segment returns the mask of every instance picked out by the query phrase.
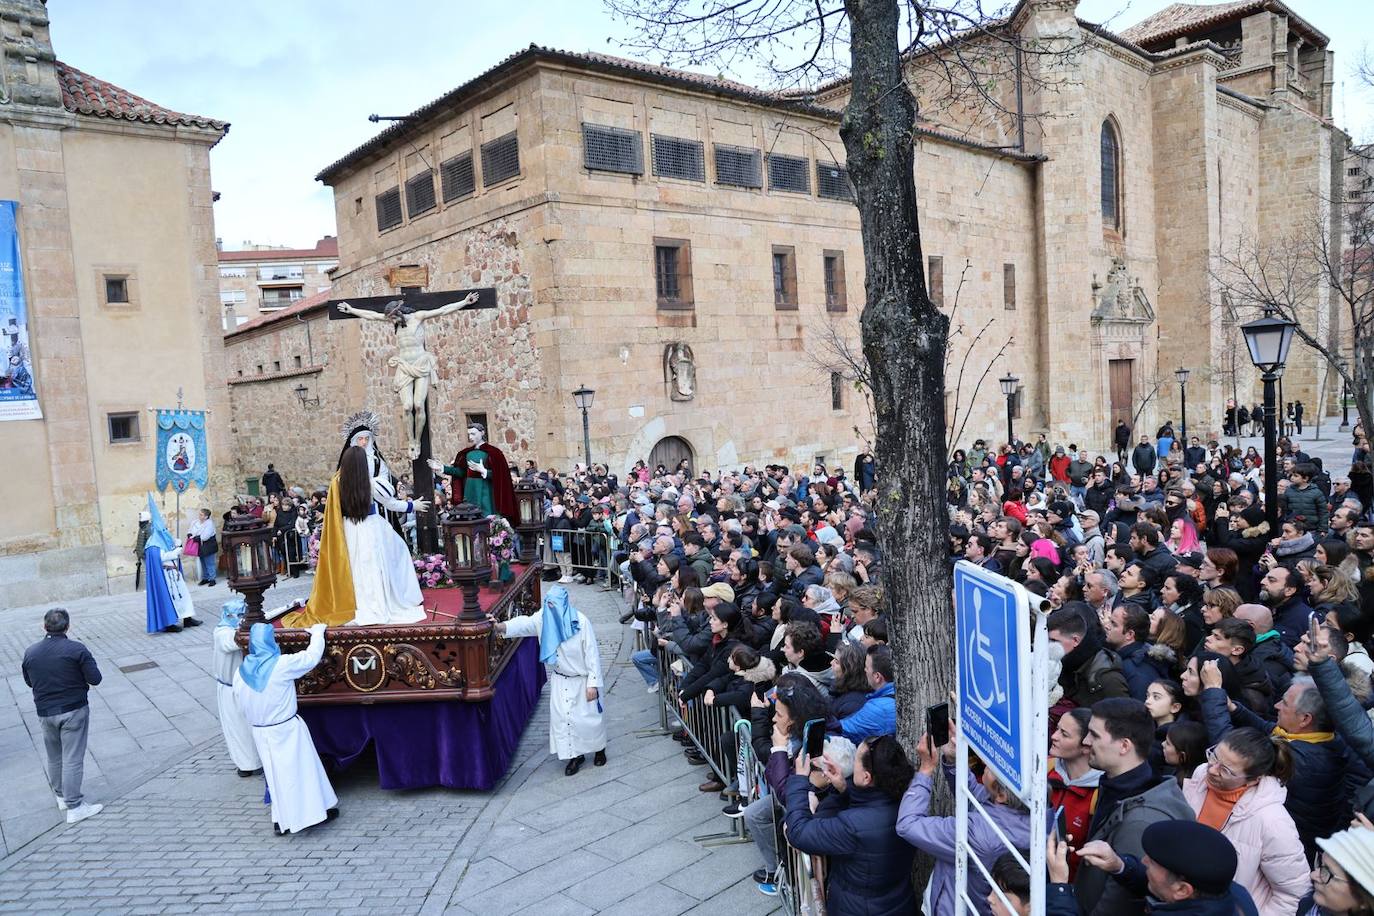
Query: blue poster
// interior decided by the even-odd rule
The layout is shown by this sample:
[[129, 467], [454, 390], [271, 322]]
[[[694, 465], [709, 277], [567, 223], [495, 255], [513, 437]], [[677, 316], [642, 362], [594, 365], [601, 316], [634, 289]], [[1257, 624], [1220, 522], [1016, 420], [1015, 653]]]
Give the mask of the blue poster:
[[156, 413], [157, 434], [156, 457], [157, 463], [156, 486], [160, 492], [170, 484], [177, 493], [184, 493], [193, 482], [202, 490], [206, 487], [208, 479], [208, 456], [205, 433], [205, 412], [175, 409], [159, 409]]
[[18, 202], [4, 199], [0, 204], [0, 421], [42, 419], [33, 373], [22, 266], [16, 219]]

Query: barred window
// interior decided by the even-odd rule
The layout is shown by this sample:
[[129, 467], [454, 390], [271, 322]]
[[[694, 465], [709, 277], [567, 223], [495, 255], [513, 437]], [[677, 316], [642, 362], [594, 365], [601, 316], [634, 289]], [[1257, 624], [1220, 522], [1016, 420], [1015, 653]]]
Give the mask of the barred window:
[[511, 132], [481, 145], [481, 160], [484, 188], [518, 176], [520, 172], [519, 151], [516, 131]]
[[818, 162], [816, 167], [817, 175], [817, 190], [820, 197], [839, 200], [853, 200], [854, 196], [847, 169], [834, 164], [823, 164]]
[[797, 310], [797, 284], [795, 254], [795, 248], [791, 246], [772, 246], [772, 265], [775, 308], [783, 310]]
[[695, 181], [705, 181], [704, 146], [703, 142], [652, 134], [653, 171], [656, 176], [676, 178]]
[[761, 154], [759, 150], [718, 144], [713, 147], [717, 184], [751, 188], [762, 188]]
[[433, 170], [429, 169], [406, 180], [405, 186], [407, 211], [411, 218], [435, 208], [436, 202]]
[[475, 190], [475, 181], [472, 152], [470, 150], [440, 164], [440, 170], [443, 200], [447, 202], [473, 194]]
[[402, 220], [402, 212], [399, 187], [394, 187], [376, 196], [377, 223], [379, 232], [387, 230], [401, 224]]
[[808, 161], [804, 158], [783, 155], [769, 154], [768, 159], [769, 190], [778, 190], [810, 194], [810, 187]]
[[847, 303], [844, 261], [844, 252], [836, 250], [825, 250], [823, 254], [823, 274], [826, 310], [830, 312], [847, 312]]
[[690, 241], [683, 239], [654, 238], [656, 298], [658, 309], [691, 309], [693, 306]]
[[831, 399], [832, 410], [839, 411], [843, 409], [843, 376], [838, 372], [830, 372]]
[[583, 123], [582, 127], [584, 146], [584, 164], [587, 169], [639, 175], [643, 173], [642, 138], [640, 133], [635, 131]]

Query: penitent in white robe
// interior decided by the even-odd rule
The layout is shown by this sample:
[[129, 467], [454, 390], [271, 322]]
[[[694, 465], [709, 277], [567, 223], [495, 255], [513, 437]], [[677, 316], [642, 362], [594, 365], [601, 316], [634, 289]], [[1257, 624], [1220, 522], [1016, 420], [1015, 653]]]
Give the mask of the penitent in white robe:
[[195, 608], [181, 571], [177, 567], [176, 561], [181, 558], [182, 547], [175, 547], [170, 550], [161, 552], [163, 573], [171, 599], [180, 623], [186, 619], [194, 616]]
[[382, 510], [408, 512], [409, 502], [397, 499], [385, 476], [373, 479], [373, 511], [362, 523], [344, 519], [344, 532], [356, 602], [355, 618], [349, 625], [411, 624], [426, 619], [420, 587], [408, 546], [389, 524]]
[[[561, 759], [566, 760], [605, 749], [607, 742], [606, 730], [598, 700], [587, 701], [585, 692], [590, 688], [602, 689], [602, 676], [598, 649], [590, 622], [581, 612], [577, 612], [579, 632], [558, 646], [555, 664], [545, 666], [549, 676], [550, 704], [550, 751]], [[544, 610], [537, 615], [510, 618], [506, 622], [506, 637], [511, 638], [531, 636], [538, 640], [542, 626]]]
[[242, 663], [243, 653], [235, 642], [235, 629], [228, 626], [217, 626], [214, 631], [212, 645], [212, 668], [217, 684], [216, 690], [219, 721], [231, 758], [238, 770], [253, 771], [259, 769], [262, 765], [252, 737], [252, 730], [234, 699], [233, 690], [234, 675]]
[[244, 681], [240, 670], [235, 672], [233, 692], [236, 702], [252, 729], [254, 743], [260, 757], [270, 794], [272, 820], [284, 832], [295, 832], [326, 820], [328, 809], [337, 806], [337, 797], [327, 777], [305, 722], [298, 716], [295, 680], [312, 670], [321, 660], [325, 646], [323, 634], [312, 632], [310, 643], [304, 651], [279, 657], [263, 690], [255, 691]]

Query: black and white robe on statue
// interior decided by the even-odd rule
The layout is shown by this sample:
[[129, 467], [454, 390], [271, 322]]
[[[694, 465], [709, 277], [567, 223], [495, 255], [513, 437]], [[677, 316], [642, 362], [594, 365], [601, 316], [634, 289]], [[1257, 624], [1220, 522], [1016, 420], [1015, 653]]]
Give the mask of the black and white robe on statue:
[[[550, 751], [560, 759], [567, 760], [606, 749], [607, 741], [606, 729], [598, 700], [587, 701], [586, 692], [590, 687], [602, 691], [602, 675], [597, 644], [590, 621], [579, 610], [577, 614], [578, 632], [559, 644], [554, 664], [545, 665], [549, 678], [550, 702]], [[509, 618], [505, 623], [506, 638], [534, 636], [538, 640], [542, 629], [544, 609], [539, 614]]]

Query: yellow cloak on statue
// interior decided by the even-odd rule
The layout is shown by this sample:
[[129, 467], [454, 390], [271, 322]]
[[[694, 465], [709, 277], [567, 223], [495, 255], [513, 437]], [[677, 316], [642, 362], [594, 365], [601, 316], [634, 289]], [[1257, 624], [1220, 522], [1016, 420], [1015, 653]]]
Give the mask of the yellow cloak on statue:
[[283, 625], [292, 628], [306, 628], [319, 622], [332, 626], [341, 626], [356, 618], [356, 602], [338, 491], [339, 476], [336, 472], [331, 480], [326, 500], [324, 522], [315, 577], [311, 593], [305, 608], [283, 616]]

